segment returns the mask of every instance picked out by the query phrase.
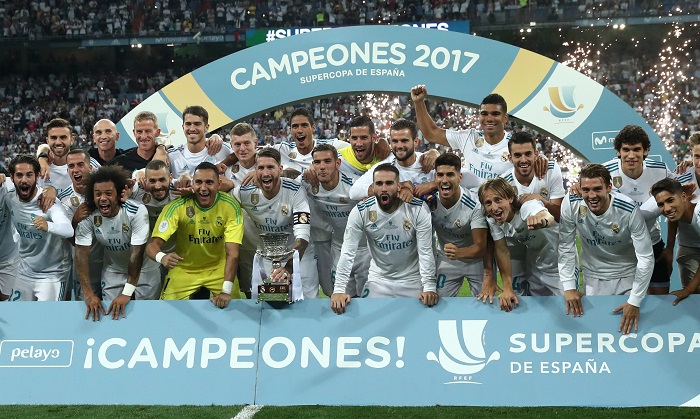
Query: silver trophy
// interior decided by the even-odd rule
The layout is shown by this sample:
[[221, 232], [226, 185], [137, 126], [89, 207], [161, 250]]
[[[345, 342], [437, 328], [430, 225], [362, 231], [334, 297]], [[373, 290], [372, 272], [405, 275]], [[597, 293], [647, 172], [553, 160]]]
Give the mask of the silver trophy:
[[[268, 233], [259, 235], [262, 241], [262, 249], [259, 249], [255, 252], [266, 261], [271, 262], [271, 272], [284, 266], [294, 253], [294, 250], [288, 248], [289, 233]], [[287, 278], [289, 282], [273, 282], [268, 274], [261, 271], [262, 282], [258, 284], [258, 297], [257, 302], [264, 301], [282, 301], [292, 303], [292, 277]]]

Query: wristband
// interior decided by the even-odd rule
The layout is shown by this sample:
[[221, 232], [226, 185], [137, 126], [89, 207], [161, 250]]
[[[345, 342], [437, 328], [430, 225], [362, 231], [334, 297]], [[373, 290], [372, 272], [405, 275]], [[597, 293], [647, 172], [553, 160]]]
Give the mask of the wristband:
[[683, 289], [691, 293], [693, 293], [693, 291], [688, 285], [684, 285], [686, 286], [683, 286]]
[[233, 282], [231, 281], [224, 281], [222, 289], [222, 293], [225, 293], [230, 295], [232, 292], [233, 286]]
[[48, 160], [48, 153], [44, 152], [40, 153], [37, 157], [38, 158], [47, 158]]
[[124, 295], [130, 297], [132, 296], [136, 288], [135, 286], [129, 283], [126, 283], [124, 286], [122, 293], [122, 295]]
[[158, 252], [155, 257], [155, 261], [160, 264], [162, 264], [162, 259], [167, 255], [163, 252]]

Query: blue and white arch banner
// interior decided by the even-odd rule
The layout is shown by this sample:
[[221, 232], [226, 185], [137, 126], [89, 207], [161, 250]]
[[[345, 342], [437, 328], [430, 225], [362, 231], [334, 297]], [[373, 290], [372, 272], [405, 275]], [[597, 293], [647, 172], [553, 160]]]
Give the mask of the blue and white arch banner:
[[479, 104], [486, 95], [495, 92], [506, 97], [510, 114], [537, 128], [558, 138], [588, 161], [605, 162], [615, 155], [612, 145], [616, 133], [628, 123], [643, 126], [652, 140], [652, 152], [661, 154], [663, 161], [672, 166], [673, 161], [660, 139], [639, 115], [616, 95], [582, 74], [550, 59], [527, 50], [484, 38], [454, 32], [395, 26], [358, 26], [307, 33], [266, 43], [231, 54], [183, 76], [147, 99], [123, 118], [118, 125], [121, 134], [120, 147], [133, 146], [133, 116], [141, 110], [150, 110], [159, 116], [161, 128], [176, 145], [185, 141], [181, 126], [181, 112], [187, 105], [202, 105], [210, 112], [210, 130], [266, 111], [309, 99], [366, 92], [405, 94], [416, 84], [426, 84], [430, 96], [466, 104]]
[[648, 296], [642, 304], [639, 330], [626, 336], [617, 331], [621, 317], [611, 312], [627, 298], [621, 297], [583, 297], [584, 315], [578, 319], [564, 314], [565, 303], [562, 297], [523, 297], [515, 311], [507, 313], [473, 298], [445, 298], [432, 308], [424, 307], [417, 298], [353, 300], [343, 316], [332, 313], [328, 299], [306, 300], [279, 308], [244, 300], [234, 300], [222, 311], [207, 301], [132, 301], [127, 307], [125, 320], [84, 321], [85, 305], [81, 302], [6, 302], [0, 324], [0, 389], [6, 403], [18, 404], [295, 405], [385, 405], [408, 406], [458, 405], [483, 406], [700, 406], [700, 376], [695, 368], [700, 350], [700, 296], [693, 296], [673, 307], [673, 296]]

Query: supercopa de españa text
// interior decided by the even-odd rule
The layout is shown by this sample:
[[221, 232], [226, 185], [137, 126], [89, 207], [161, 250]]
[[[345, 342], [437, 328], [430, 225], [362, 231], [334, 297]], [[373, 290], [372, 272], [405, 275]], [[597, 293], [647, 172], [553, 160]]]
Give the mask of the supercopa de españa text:
[[369, 69], [363, 68], [365, 69], [355, 69], [355, 71], [349, 70], [340, 70], [329, 72], [327, 72], [300, 77], [301, 84], [311, 83], [317, 81], [356, 76], [377, 76], [400, 77], [405, 77], [404, 71], [396, 68], [392, 69], [374, 69], [376, 68]]

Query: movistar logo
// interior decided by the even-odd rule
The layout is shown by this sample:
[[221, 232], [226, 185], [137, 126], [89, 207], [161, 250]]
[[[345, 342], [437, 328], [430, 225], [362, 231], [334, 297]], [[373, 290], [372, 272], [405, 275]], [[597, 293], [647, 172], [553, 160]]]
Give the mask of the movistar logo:
[[578, 110], [583, 108], [584, 104], [576, 104], [574, 98], [574, 92], [575, 86], [563, 86], [559, 87], [549, 87], [548, 91], [550, 102], [550, 107], [544, 106], [543, 110], [550, 112], [555, 117], [564, 119], [572, 117]]
[[431, 351], [427, 353], [427, 360], [438, 362], [443, 369], [461, 377], [455, 377], [455, 380], [445, 384], [459, 383], [472, 384], [481, 384], [471, 380], [470, 375], [477, 373], [484, 369], [488, 363], [500, 359], [500, 353], [496, 351], [487, 357], [485, 353], [483, 334], [488, 320], [461, 320], [461, 335], [457, 320], [439, 320], [438, 325], [439, 335], [441, 343], [438, 355]]

